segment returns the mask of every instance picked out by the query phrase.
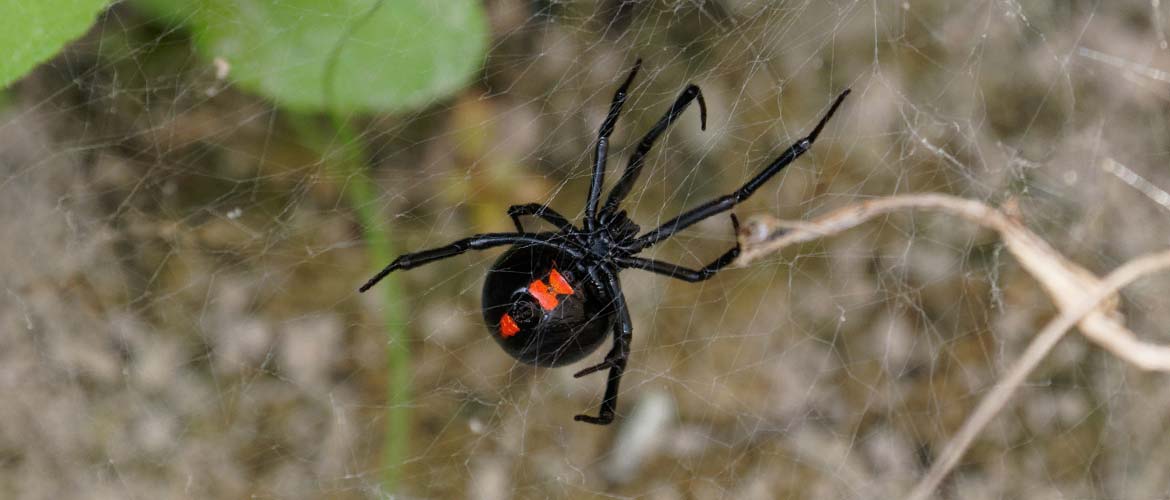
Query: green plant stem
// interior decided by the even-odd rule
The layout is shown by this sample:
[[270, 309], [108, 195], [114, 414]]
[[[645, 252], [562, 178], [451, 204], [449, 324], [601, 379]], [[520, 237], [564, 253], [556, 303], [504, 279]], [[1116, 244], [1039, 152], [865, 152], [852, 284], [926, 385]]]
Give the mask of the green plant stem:
[[[321, 126], [308, 116], [294, 115], [291, 120], [298, 133], [319, 152], [331, 173], [344, 180], [346, 187], [344, 195], [356, 213], [372, 260], [371, 269], [379, 269], [395, 255], [387, 229], [377, 209], [377, 188], [366, 172], [366, 153], [363, 140], [351, 124], [343, 117], [333, 116], [333, 135], [326, 135]], [[381, 484], [383, 491], [392, 493], [397, 490], [403, 464], [409, 451], [411, 392], [411, 362], [406, 329], [402, 321], [403, 293], [397, 276], [389, 275], [375, 287], [381, 294], [384, 307], [384, 322], [387, 334], [387, 360], [389, 367], [389, 375], [385, 437], [383, 443]]]

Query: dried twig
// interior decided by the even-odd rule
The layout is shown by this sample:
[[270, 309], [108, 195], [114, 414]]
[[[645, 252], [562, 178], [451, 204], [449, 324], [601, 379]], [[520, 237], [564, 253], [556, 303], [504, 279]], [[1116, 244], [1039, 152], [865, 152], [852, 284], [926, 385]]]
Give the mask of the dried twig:
[[1030, 372], [1036, 367], [1070, 328], [1079, 321], [1083, 321], [1105, 300], [1126, 284], [1144, 275], [1170, 267], [1170, 251], [1142, 257], [1127, 263], [1110, 274], [1102, 284], [1086, 291], [1084, 300], [1076, 306], [1062, 309], [1062, 313], [1045, 327], [1033, 340], [1008, 372], [982, 400], [957, 433], [945, 447], [928, 472], [915, 487], [907, 498], [917, 500], [926, 499], [955, 465], [975, 438], [990, 421], [1005, 405]]
[[1036, 336], [1010, 370], [983, 399], [909, 496], [914, 500], [928, 497], [959, 460], [976, 436], [1005, 405], [1027, 376], [1074, 324], [1089, 339], [1125, 361], [1145, 370], [1170, 371], [1170, 347], [1141, 341], [1123, 323], [1117, 308], [1116, 292], [1127, 283], [1147, 274], [1170, 267], [1170, 250], [1134, 260], [1122, 266], [1103, 280], [1070, 261], [1008, 214], [979, 202], [940, 194], [899, 196], [877, 199], [839, 209], [811, 221], [785, 222], [769, 216], [754, 216], [743, 228], [739, 236], [743, 251], [736, 264], [744, 265], [791, 245], [838, 233], [881, 215], [904, 209], [926, 209], [956, 215], [997, 231], [1022, 267], [1038, 280], [1062, 312]]

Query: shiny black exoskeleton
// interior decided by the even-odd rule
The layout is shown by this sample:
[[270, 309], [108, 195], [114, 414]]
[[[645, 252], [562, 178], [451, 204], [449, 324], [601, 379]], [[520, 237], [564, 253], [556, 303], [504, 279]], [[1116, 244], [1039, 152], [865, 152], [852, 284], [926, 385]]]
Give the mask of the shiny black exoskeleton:
[[[614, 421], [619, 384], [629, 358], [632, 324], [618, 279], [618, 272], [632, 267], [690, 282], [704, 281], [735, 260], [740, 250], [738, 245], [699, 270], [635, 256], [639, 252], [706, 218], [727, 211], [750, 196], [769, 179], [808, 150], [850, 91], [846, 90], [839, 95], [809, 135], [797, 141], [738, 190], [698, 206], [639, 236], [640, 228], [618, 207], [637, 179], [652, 145], [696, 98], [699, 102], [701, 126], [705, 129], [706, 107], [699, 87], [689, 84], [655, 126], [642, 138], [599, 213], [598, 209], [610, 137], [641, 63], [640, 59], [616, 92], [596, 143], [591, 182], [581, 229], [547, 206], [538, 204], [516, 205], [507, 209], [517, 232], [479, 234], [439, 248], [399, 256], [360, 288], [363, 293], [394, 270], [408, 269], [466, 252], [500, 246], [512, 246], [489, 270], [483, 289], [483, 315], [490, 334], [508, 354], [521, 361], [537, 366], [554, 367], [578, 361], [597, 349], [613, 330], [613, 346], [602, 362], [579, 371], [575, 378], [609, 369], [606, 388], [598, 416], [577, 415], [574, 420], [603, 425]], [[556, 233], [527, 233], [521, 225], [520, 216], [538, 216], [560, 229]], [[737, 230], [739, 225], [733, 213], [730, 220]]]
[[[502, 255], [487, 274], [482, 293], [482, 313], [490, 333], [503, 349], [516, 359], [535, 366], [554, 367], [575, 362], [595, 351], [608, 336], [614, 322], [612, 300], [602, 289], [589, 284], [587, 267], [584, 260], [574, 258], [555, 248], [546, 246], [514, 246]], [[562, 294], [551, 284], [556, 279], [563, 280]]]

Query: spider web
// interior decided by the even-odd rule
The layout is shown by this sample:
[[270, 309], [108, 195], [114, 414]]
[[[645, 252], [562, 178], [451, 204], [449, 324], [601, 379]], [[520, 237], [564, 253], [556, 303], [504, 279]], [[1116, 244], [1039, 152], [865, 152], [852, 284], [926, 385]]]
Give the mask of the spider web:
[[[500, 251], [467, 254], [400, 274], [413, 369], [409, 381], [389, 378], [383, 304], [354, 292], [372, 266], [352, 210], [340, 194], [350, 180], [327, 169], [270, 104], [233, 88], [192, 51], [189, 38], [120, 3], [86, 37], [4, 94], [0, 120], [0, 391], [0, 496], [7, 498], [375, 498], [390, 495], [380, 487], [387, 384], [410, 384], [411, 437], [397, 495], [404, 498], [884, 498], [905, 495], [984, 394], [1056, 309], [992, 233], [942, 215], [902, 212], [694, 284], [627, 270], [621, 281], [634, 321], [634, 343], [614, 425], [602, 428], [572, 422], [575, 413], [596, 414], [605, 375], [571, 378], [576, 369], [598, 361], [606, 348], [571, 368], [535, 369], [514, 362], [485, 334], [478, 304], [483, 275]], [[488, 1], [493, 40], [481, 78], [455, 97], [414, 113], [376, 118], [364, 129], [379, 198], [397, 252], [432, 248], [473, 233], [510, 230], [506, 206], [537, 201], [579, 219], [587, 189], [592, 142], [613, 94], [637, 56], [646, 59], [611, 146], [611, 183], [634, 145], [689, 81], [701, 86], [710, 109], [707, 131], [699, 130], [697, 109], [690, 109], [658, 143], [625, 206], [644, 230], [739, 186], [809, 128], [843, 88], [854, 92], [813, 148], [734, 211], [800, 219], [879, 196], [938, 191], [995, 204], [1019, 203], [1023, 222], [1074, 261], [1099, 274], [1170, 243], [1165, 7], [1154, 2], [767, 2], [736, 0], [669, 2]], [[1170, 494], [1170, 391], [1165, 375], [1142, 373], [1070, 334], [976, 442], [938, 493], [945, 498], [1167, 498]], [[653, 258], [699, 267], [735, 243], [727, 217], [717, 215], [647, 252]], [[1154, 277], [1126, 290], [1123, 309], [1133, 329], [1166, 341], [1168, 280]]]

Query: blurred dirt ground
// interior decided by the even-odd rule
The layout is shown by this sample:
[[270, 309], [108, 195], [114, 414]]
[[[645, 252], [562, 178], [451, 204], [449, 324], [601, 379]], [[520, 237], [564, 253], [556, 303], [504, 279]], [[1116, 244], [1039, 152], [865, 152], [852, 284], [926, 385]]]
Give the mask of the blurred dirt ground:
[[[403, 274], [414, 370], [411, 380], [389, 380], [380, 303], [354, 291], [372, 269], [355, 218], [339, 195], [347, 179], [332, 174], [267, 102], [232, 89], [190, 51], [189, 39], [120, 4], [83, 41], [3, 94], [0, 122], [0, 498], [379, 498], [386, 384], [411, 384], [413, 431], [401, 498], [890, 498], [905, 493], [1030, 337], [1053, 315], [1049, 300], [989, 233], [939, 215], [901, 214], [692, 286], [631, 270], [621, 276], [635, 321], [634, 352], [621, 395], [622, 421], [607, 429], [574, 423], [571, 416], [599, 404], [603, 379], [517, 365], [483, 333], [478, 287], [496, 252], [462, 256]], [[385, 218], [398, 250], [426, 249], [474, 232], [508, 230], [507, 205], [546, 200], [566, 215], [581, 214], [591, 141], [614, 89], [636, 56], [647, 60], [616, 136], [611, 172], [688, 81], [701, 85], [711, 110], [706, 133], [691, 110], [657, 148], [628, 205], [646, 229], [707, 198], [733, 189], [813, 123], [835, 93], [850, 86], [855, 93], [810, 153], [735, 212], [800, 217], [881, 195], [936, 191], [998, 203], [1018, 198], [1027, 224], [1072, 259], [1098, 273], [1170, 243], [1168, 91], [1167, 7], [1156, 2], [765, 2], [761, 1], [635, 2], [488, 1], [494, 39], [482, 77], [460, 95], [410, 115], [372, 118], [365, 126]], [[1170, 498], [1170, 386], [1167, 375], [1141, 373], [1070, 334], [976, 444], [940, 492], [941, 498]], [[1125, 312], [1134, 331], [1170, 343], [1170, 278], [1144, 279], [1125, 293]], [[651, 253], [658, 258], [699, 266], [733, 242], [728, 220], [715, 217]], [[1132, 172], [1106, 171], [1111, 160]]]

